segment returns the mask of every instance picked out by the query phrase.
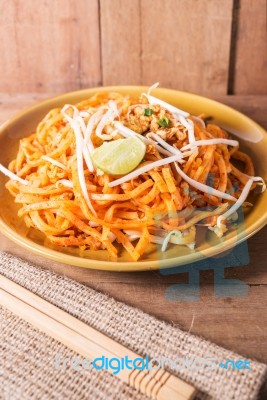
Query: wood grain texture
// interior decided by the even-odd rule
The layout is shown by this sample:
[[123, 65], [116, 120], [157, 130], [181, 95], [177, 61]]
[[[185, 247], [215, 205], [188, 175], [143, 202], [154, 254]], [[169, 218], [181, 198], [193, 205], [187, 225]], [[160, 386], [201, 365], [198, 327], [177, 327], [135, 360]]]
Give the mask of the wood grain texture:
[[21, 92], [25, 91], [40, 92], [64, 92], [91, 86], [98, 86], [101, 82], [99, 22], [98, 7], [98, 0], [54, 0], [14, 0], [10, 1], [0, 0], [0, 30], [1, 40], [0, 87], [2, 91]]
[[249, 0], [239, 0], [239, 7], [238, 12], [235, 63], [233, 82], [233, 94], [267, 94], [267, 51], [266, 47], [267, 39], [267, 19], [266, 0], [259, 0], [255, 1]]
[[101, 36], [103, 75], [103, 85], [120, 84], [142, 84], [149, 85], [157, 81], [163, 86], [204, 94], [226, 94], [228, 83], [228, 69], [230, 49], [232, 9], [233, 0], [225, 0], [222, 8], [219, 0], [147, 0], [126, 2], [122, 0], [114, 0], [111, 7], [109, 0], [100, 0], [101, 8]]
[[[164, 86], [211, 96], [230, 93], [239, 94], [267, 94], [266, 13], [266, 0], [223, 0], [223, 6], [221, 0], [41, 0], [0, 0], [0, 32], [1, 36], [0, 92], [65, 92], [77, 89], [101, 85], [130, 84], [140, 84], [149, 85], [158, 80]], [[233, 5], [235, 12], [233, 22], [232, 17]]]
[[227, 94], [229, 57], [230, 49], [232, 12], [233, 0], [223, 0], [223, 7], [220, 0], [143, 0], [141, 4], [142, 52], [143, 69], [142, 80], [143, 84], [151, 84], [156, 81], [160, 81], [161, 85], [191, 92], [209, 95]]
[[101, 28], [101, 44], [102, 58], [103, 80], [103, 85], [129, 84], [142, 84], [142, 71], [141, 46], [140, 8], [139, 0], [133, 0], [129, 1], [121, 0], [100, 0]]

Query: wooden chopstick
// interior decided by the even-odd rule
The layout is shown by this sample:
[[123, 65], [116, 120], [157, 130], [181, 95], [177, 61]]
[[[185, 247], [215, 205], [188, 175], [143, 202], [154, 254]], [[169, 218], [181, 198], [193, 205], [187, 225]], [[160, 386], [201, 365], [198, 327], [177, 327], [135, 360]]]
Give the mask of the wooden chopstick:
[[[114, 357], [121, 358], [128, 356], [129, 359], [141, 358], [134, 352], [62, 310], [0, 274], [0, 304], [21, 318], [84, 357], [92, 359], [104, 356], [110, 359]], [[183, 381], [179, 378], [160, 368], [154, 371], [134, 369], [121, 369], [116, 376], [126, 383], [153, 399], [164, 400], [191, 400], [195, 397], [196, 391], [194, 387]], [[106, 370], [112, 374], [113, 370]]]

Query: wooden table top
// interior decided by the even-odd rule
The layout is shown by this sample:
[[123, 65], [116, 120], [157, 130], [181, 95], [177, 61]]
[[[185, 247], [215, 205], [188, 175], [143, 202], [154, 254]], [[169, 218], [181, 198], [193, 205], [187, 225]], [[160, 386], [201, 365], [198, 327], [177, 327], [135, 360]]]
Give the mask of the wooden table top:
[[[138, 307], [144, 311], [180, 327], [182, 329], [210, 340], [224, 347], [239, 353], [245, 357], [249, 357], [267, 363], [267, 348], [266, 344], [267, 330], [267, 315], [266, 311], [267, 299], [267, 225], [261, 231], [248, 240], [248, 245], [250, 261], [249, 265], [227, 268], [225, 275], [227, 278], [238, 279], [248, 285], [248, 295], [239, 297], [215, 297], [214, 290], [214, 274], [212, 270], [201, 271], [200, 278], [200, 295], [198, 300], [186, 302], [171, 302], [166, 300], [166, 289], [172, 285], [179, 283], [187, 283], [188, 277], [186, 273], [169, 275], [163, 275], [159, 272], [117, 273], [91, 270], [55, 263], [29, 253], [11, 242], [0, 234], [0, 249], [10, 252], [44, 267], [49, 268], [110, 295], [117, 299], [134, 306]], [[267, 129], [267, 96], [225, 96], [217, 99], [245, 113]], [[26, 106], [51, 95], [52, 94], [0, 94], [0, 123]]]

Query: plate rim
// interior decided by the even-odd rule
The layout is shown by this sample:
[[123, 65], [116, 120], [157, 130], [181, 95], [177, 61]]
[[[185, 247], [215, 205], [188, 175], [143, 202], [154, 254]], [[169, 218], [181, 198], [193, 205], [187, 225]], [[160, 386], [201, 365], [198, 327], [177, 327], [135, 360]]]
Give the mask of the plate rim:
[[[228, 238], [226, 242], [217, 246], [202, 250], [202, 254], [207, 255], [204, 257], [200, 257], [198, 252], [161, 260], [120, 261], [96, 260], [72, 255], [51, 249], [39, 244], [28, 238], [21, 235], [4, 222], [0, 216], [0, 232], [17, 244], [39, 256], [61, 263], [89, 269], [103, 270], [115, 272], [129, 272], [144, 271], [164, 269], [181, 266], [199, 261], [207, 257], [212, 257], [223, 253], [229, 250], [255, 234], [267, 224], [267, 208], [264, 213], [256, 221], [256, 223], [245, 229], [246, 233], [242, 234], [238, 233], [236, 238]], [[34, 110], [47, 106], [52, 102], [61, 101], [63, 98], [87, 93], [92, 95], [98, 91], [102, 91], [136, 90], [141, 92], [147, 90], [148, 86], [132, 85], [115, 85], [113, 86], [101, 86], [67, 92], [56, 95], [40, 101], [38, 101], [16, 113], [0, 125], [0, 137], [4, 133], [5, 129], [11, 124], [15, 123], [26, 114], [34, 112]], [[256, 122], [246, 115], [232, 107], [220, 102], [198, 94], [163, 87], [155, 89], [159, 92], [167, 94], [170, 92], [174, 95], [179, 95], [187, 97], [193, 97], [199, 100], [203, 99], [210, 104], [225, 108], [230, 111], [236, 113], [241, 117], [261, 131], [264, 137], [267, 131]]]

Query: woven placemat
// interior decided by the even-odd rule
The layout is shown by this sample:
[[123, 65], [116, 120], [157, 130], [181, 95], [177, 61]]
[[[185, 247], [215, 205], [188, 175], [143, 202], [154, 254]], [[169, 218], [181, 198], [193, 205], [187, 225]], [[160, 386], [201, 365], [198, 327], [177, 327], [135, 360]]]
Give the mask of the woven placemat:
[[[155, 318], [135, 308], [131, 307], [95, 290], [52, 272], [33, 265], [12, 255], [0, 252], [0, 273], [86, 323], [121, 343], [142, 356], [153, 358], [165, 357], [173, 360], [177, 358], [188, 359], [213, 357], [220, 361], [244, 359], [238, 355], [201, 338], [188, 333]], [[85, 399], [100, 400], [104, 399], [115, 400], [133, 399], [143, 400], [147, 398], [105, 371], [88, 370], [84, 369], [77, 371], [70, 368], [55, 369], [55, 359], [57, 352], [72, 359], [78, 355], [60, 343], [34, 328], [5, 309], [0, 307], [1, 338], [0, 343], [0, 362], [2, 366], [0, 372], [0, 398], [6, 400], [43, 400], [57, 399], [76, 400]], [[250, 360], [250, 369], [236, 370], [221, 368], [207, 369], [183, 368], [178, 371], [169, 367], [165, 368], [198, 389], [197, 400], [255, 400], [266, 375], [267, 367], [263, 364]]]

